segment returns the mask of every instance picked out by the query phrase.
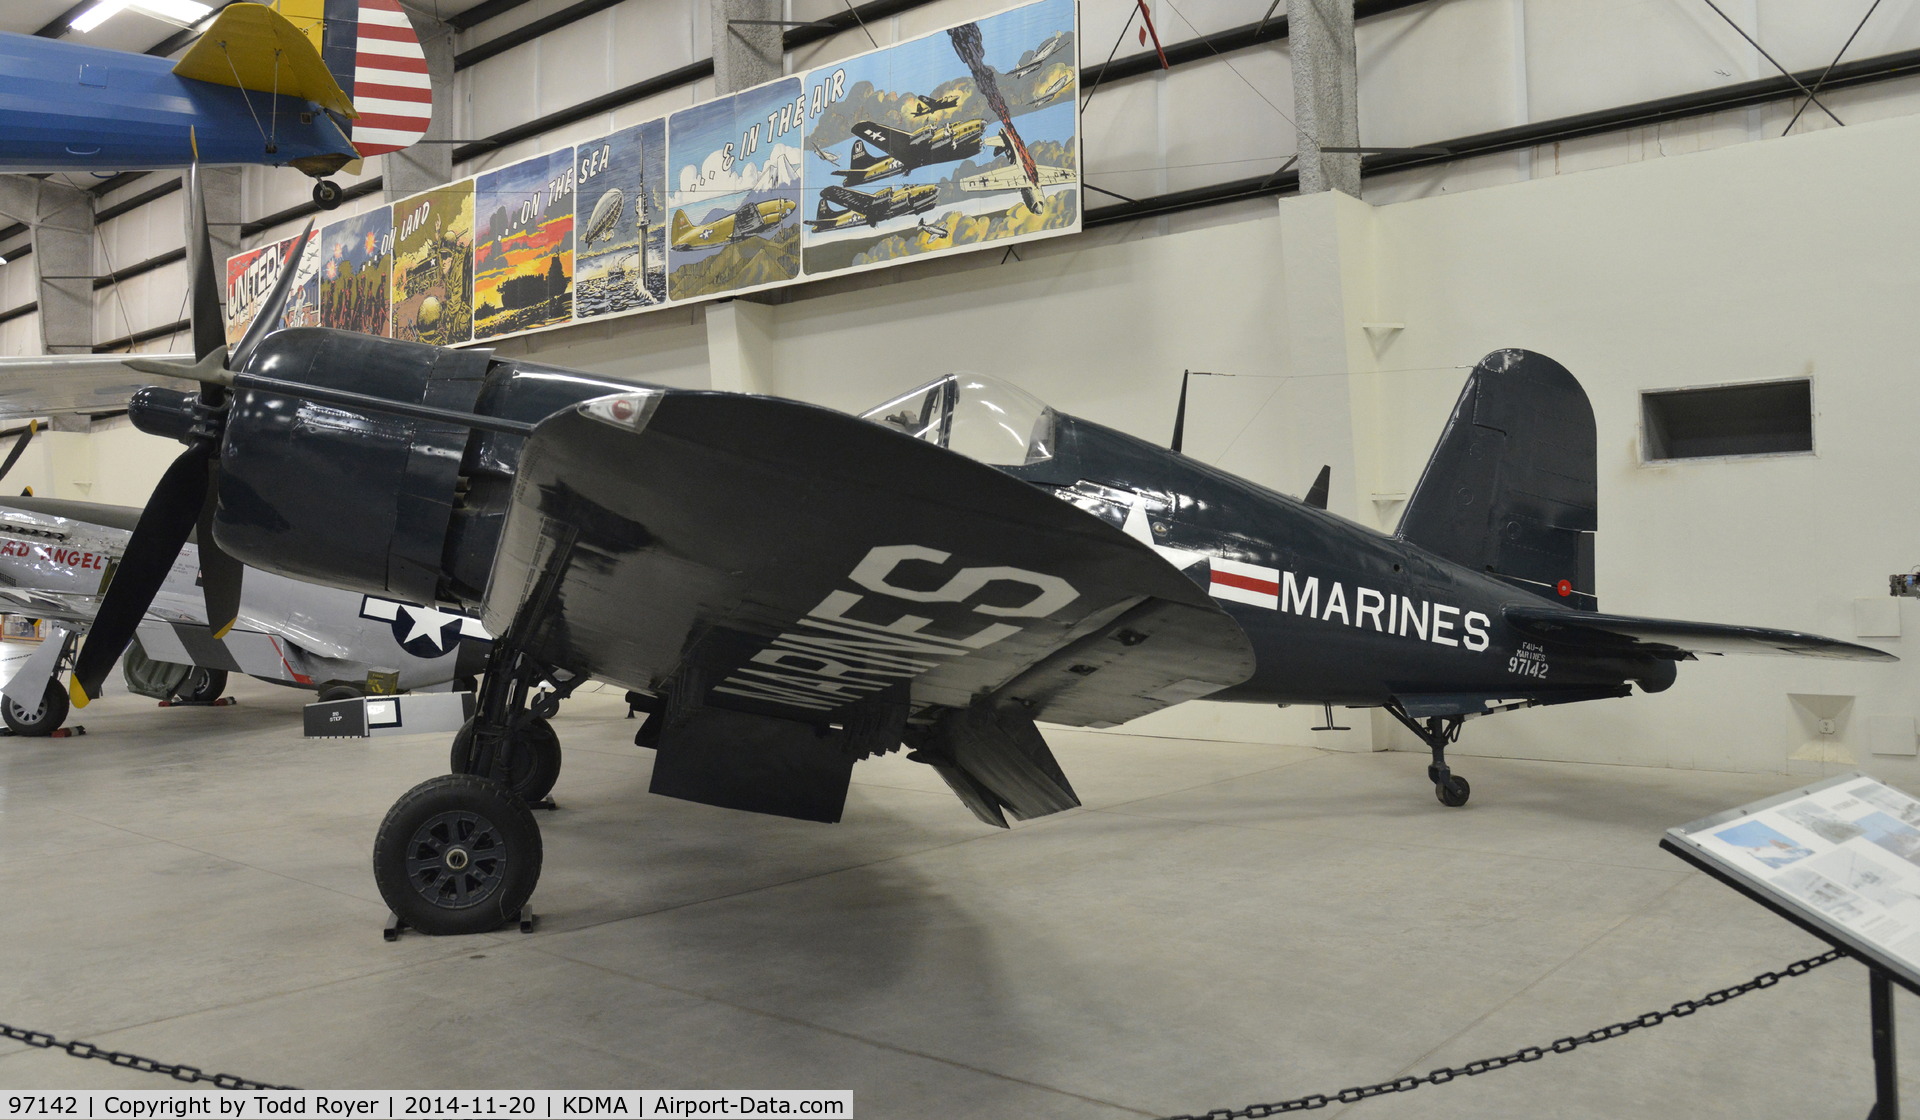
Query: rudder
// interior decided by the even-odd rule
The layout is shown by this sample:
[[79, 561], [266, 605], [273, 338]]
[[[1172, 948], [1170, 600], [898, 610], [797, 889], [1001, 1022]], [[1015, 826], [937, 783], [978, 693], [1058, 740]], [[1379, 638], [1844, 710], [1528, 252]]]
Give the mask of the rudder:
[[1591, 535], [1597, 529], [1596, 430], [1590, 402], [1574, 375], [1550, 358], [1524, 350], [1511, 349], [1492, 352], [1475, 367], [1411, 497], [1396, 536], [1474, 570], [1488, 571], [1559, 605], [1596, 611]]

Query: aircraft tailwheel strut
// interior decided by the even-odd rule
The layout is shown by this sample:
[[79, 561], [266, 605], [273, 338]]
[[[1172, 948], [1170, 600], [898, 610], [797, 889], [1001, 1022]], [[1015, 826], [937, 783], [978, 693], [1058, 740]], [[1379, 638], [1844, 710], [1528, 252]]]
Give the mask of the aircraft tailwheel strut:
[[525, 932], [533, 923], [527, 903], [539, 878], [543, 852], [540, 831], [530, 809], [550, 790], [559, 772], [560, 746], [549, 722], [562, 701], [585, 677], [571, 676], [552, 691], [534, 692], [534, 685], [561, 675], [529, 658], [504, 634], [496, 643], [477, 696], [475, 716], [455, 736], [451, 758], [453, 772], [416, 785], [390, 809], [376, 836], [373, 857], [376, 885], [393, 913], [386, 932], [390, 941], [405, 926], [433, 935], [486, 932], [517, 920]]
[[1398, 702], [1388, 702], [1386, 710], [1423, 740], [1432, 751], [1432, 761], [1428, 768], [1428, 776], [1434, 785], [1436, 798], [1445, 806], [1455, 808], [1464, 806], [1470, 797], [1471, 787], [1465, 778], [1452, 773], [1445, 759], [1445, 746], [1457, 740], [1466, 718], [1461, 715], [1427, 717], [1423, 722], [1410, 716]]

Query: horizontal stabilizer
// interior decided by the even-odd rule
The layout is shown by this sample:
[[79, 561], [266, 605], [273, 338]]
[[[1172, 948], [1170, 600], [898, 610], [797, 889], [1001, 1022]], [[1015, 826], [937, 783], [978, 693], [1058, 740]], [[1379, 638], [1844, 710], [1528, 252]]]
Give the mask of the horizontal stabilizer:
[[360, 116], [351, 99], [342, 89], [309, 38], [282, 15], [262, 3], [234, 3], [223, 9], [186, 55], [181, 58], [172, 72], [181, 77], [268, 94], [282, 94], [314, 102], [327, 110], [353, 119]]
[[1590, 613], [1549, 607], [1509, 606], [1504, 611], [1505, 620], [1522, 634], [1542, 640], [1583, 645], [1633, 654], [1682, 659], [1699, 654], [1739, 654], [1784, 655], [1881, 662], [1899, 661], [1897, 657], [1880, 649], [1801, 632], [1725, 624]]

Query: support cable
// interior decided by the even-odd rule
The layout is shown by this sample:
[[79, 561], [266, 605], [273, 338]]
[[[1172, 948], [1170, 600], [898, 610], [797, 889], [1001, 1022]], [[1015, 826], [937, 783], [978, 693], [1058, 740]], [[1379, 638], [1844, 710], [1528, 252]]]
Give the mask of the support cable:
[[1811, 102], [1811, 97], [1823, 87], [1827, 79], [1856, 38], [1879, 5], [1882, 0], [1875, 0], [1852, 33], [1814, 84], [1809, 94], [1809, 100], [1798, 106], [1794, 115], [1782, 133], [1783, 138], [1789, 133]]

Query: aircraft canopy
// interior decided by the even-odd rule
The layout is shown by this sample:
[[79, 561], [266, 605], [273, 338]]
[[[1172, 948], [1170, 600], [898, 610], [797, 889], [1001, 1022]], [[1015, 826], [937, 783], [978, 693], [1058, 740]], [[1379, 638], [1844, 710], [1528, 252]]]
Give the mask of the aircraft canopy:
[[1054, 410], [1029, 394], [997, 378], [960, 371], [921, 386], [860, 414], [861, 418], [938, 445], [988, 465], [1001, 466], [1032, 464], [1049, 460], [1053, 454]]

